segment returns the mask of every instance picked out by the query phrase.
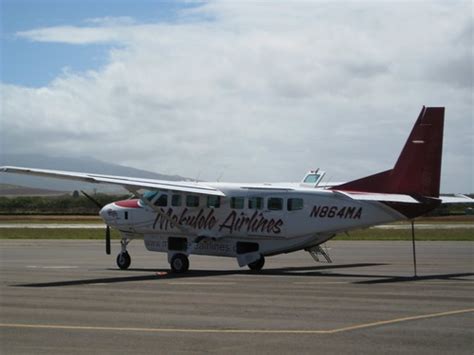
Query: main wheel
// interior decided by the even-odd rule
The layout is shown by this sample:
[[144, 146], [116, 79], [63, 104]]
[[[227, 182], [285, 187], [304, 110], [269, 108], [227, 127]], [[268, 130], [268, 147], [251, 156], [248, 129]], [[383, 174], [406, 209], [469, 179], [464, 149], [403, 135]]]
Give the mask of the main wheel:
[[249, 268], [254, 271], [260, 271], [263, 267], [265, 263], [265, 259], [263, 255], [259, 259], [249, 264], [248, 265]]
[[124, 270], [128, 268], [130, 266], [131, 262], [131, 258], [127, 251], [126, 251], [118, 254], [116, 261], [117, 264], [120, 269]]
[[178, 273], [183, 273], [189, 270], [189, 260], [187, 256], [183, 254], [179, 253], [174, 255], [173, 256], [170, 263], [170, 264], [172, 271]]

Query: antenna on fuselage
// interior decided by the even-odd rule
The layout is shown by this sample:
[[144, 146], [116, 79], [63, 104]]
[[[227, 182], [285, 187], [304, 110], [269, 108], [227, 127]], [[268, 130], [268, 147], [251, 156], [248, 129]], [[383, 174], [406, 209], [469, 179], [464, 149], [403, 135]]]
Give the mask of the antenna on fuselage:
[[202, 169], [198, 171], [197, 176], [194, 180], [194, 182], [198, 182], [202, 172]]

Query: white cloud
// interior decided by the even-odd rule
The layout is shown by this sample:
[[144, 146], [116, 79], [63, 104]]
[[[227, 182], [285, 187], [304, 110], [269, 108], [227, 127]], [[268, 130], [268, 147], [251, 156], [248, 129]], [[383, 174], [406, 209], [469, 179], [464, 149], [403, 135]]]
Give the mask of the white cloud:
[[54, 42], [67, 44], [80, 45], [102, 43], [116, 43], [133, 41], [135, 39], [131, 35], [137, 27], [142, 27], [138, 24], [135, 29], [128, 28], [136, 24], [133, 18], [125, 16], [119, 17], [109, 17], [89, 18], [84, 20], [84, 22], [96, 27], [61, 26], [41, 28], [17, 32], [15, 36], [37, 42]]
[[112, 26], [131, 25], [136, 24], [136, 20], [131, 17], [127, 16], [111, 17], [113, 16], [104, 16], [106, 17], [89, 18], [85, 20], [85, 22], [97, 25], [106, 26]]
[[105, 28], [80, 28], [72, 26], [57, 26], [59, 27], [47, 28], [42, 28], [33, 30], [18, 32], [16, 36], [28, 39], [32, 41], [43, 42], [55, 42], [73, 44], [87, 44], [116, 41], [120, 39], [120, 35], [116, 31], [116, 29], [109, 30]]
[[214, 179], [224, 171], [223, 180], [298, 180], [308, 168], [321, 167], [337, 180], [354, 178], [391, 168], [422, 105], [447, 106], [443, 189], [450, 191], [473, 191], [472, 142], [472, 42], [466, 32], [471, 27], [471, 3], [407, 2], [401, 3], [323, 2], [224, 2], [216, 1], [183, 11], [180, 21], [173, 23], [139, 24], [128, 19], [98, 18], [86, 27], [63, 26], [28, 30], [17, 35], [34, 41], [79, 44], [114, 42], [122, 45], [110, 50], [108, 64], [102, 69], [85, 73], [64, 72], [46, 87], [37, 89], [3, 84], [3, 139], [7, 151], [87, 155], [161, 172]]

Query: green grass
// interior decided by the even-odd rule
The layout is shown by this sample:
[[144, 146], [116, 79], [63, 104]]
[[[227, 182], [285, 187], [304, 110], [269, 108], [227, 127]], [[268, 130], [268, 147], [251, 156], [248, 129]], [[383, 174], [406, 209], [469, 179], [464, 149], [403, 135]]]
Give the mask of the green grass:
[[[455, 228], [451, 229], [415, 229], [415, 234], [416, 240], [433, 241], [474, 241], [474, 229], [460, 228]], [[368, 229], [367, 229], [353, 231], [348, 233], [350, 235], [342, 234], [335, 237], [334, 240], [407, 240], [411, 240], [411, 229], [403, 230]]]
[[[65, 239], [63, 240], [72, 239], [105, 239], [105, 226], [104, 229], [88, 229], [52, 228], [0, 228], [0, 239]], [[120, 239], [118, 231], [111, 229], [111, 239]]]
[[[0, 228], [0, 239], [96, 239], [103, 239], [105, 235], [105, 229], [76, 229], [60, 228], [56, 229], [40, 228]], [[345, 233], [339, 235], [333, 240], [411, 240], [411, 230], [406, 230], [364, 229], [350, 232], [348, 237]], [[455, 228], [457, 229], [440, 229], [438, 230], [416, 229], [416, 239], [428, 241], [474, 241], [474, 229]], [[119, 234], [116, 230], [112, 230], [111, 235], [112, 239], [120, 239]]]

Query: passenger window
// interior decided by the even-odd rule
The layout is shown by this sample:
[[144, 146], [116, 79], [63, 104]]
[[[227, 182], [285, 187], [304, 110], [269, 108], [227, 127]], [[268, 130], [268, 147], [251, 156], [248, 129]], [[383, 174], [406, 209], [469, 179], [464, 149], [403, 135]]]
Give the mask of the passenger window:
[[154, 203], [156, 206], [165, 207], [167, 206], [168, 200], [168, 195], [166, 194], [161, 194], [158, 198]]
[[172, 194], [172, 199], [171, 203], [173, 207], [180, 207], [182, 202], [181, 195], [174, 194], [173, 196]]
[[283, 199], [281, 198], [269, 198], [267, 202], [267, 208], [270, 210], [282, 210], [283, 206]]
[[207, 197], [207, 207], [210, 208], [210, 207], [215, 208], [219, 208], [220, 206], [220, 196], [212, 196], [212, 195]]
[[287, 201], [287, 207], [288, 211], [292, 211], [299, 210], [303, 209], [304, 204], [303, 199], [299, 198], [289, 198]]
[[244, 201], [245, 201], [244, 197], [233, 197], [232, 196], [230, 205], [232, 209], [243, 209], [244, 207]]
[[250, 197], [248, 201], [248, 208], [251, 209], [259, 209], [257, 210], [263, 209], [263, 198], [261, 197]]
[[189, 207], [199, 207], [199, 196], [193, 195], [187, 195], [186, 198], [186, 206]]

